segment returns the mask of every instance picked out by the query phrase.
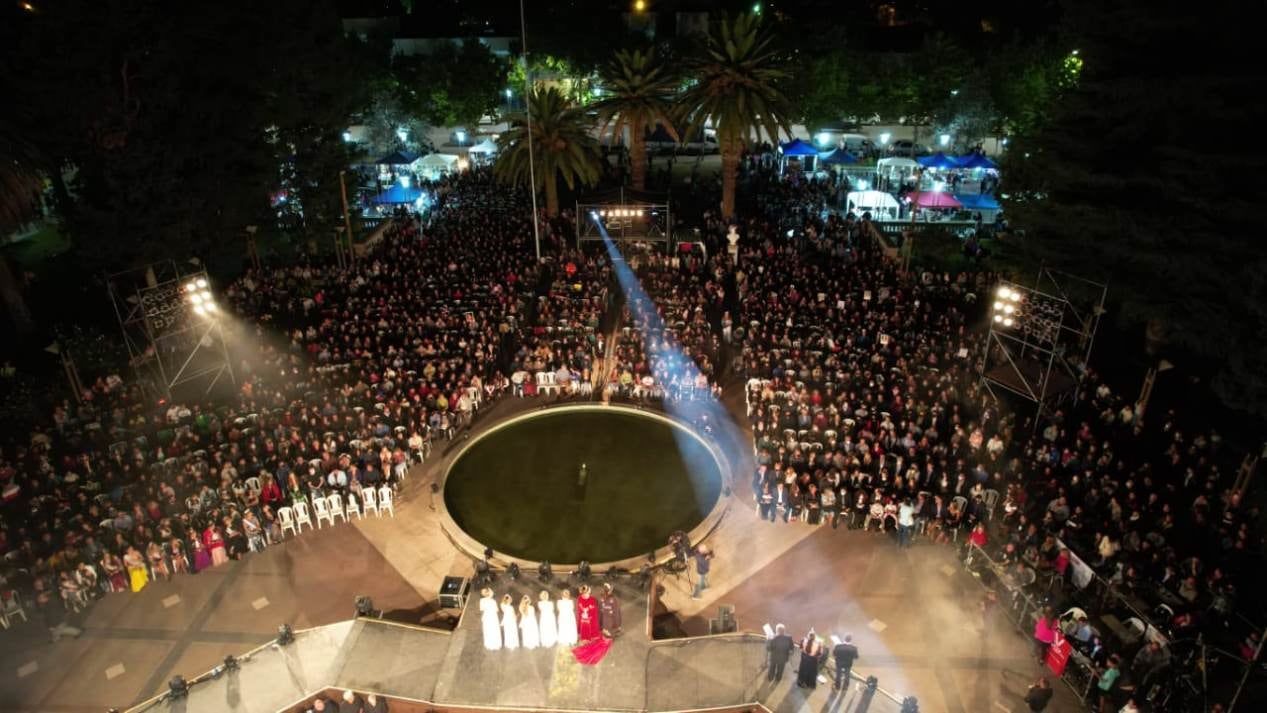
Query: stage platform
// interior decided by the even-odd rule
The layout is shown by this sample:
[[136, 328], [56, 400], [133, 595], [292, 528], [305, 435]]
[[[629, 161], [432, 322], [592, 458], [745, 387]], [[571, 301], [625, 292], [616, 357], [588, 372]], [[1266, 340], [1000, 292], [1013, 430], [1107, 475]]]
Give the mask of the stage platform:
[[[152, 700], [131, 710], [202, 712], [277, 713], [325, 689], [351, 689], [440, 707], [537, 711], [682, 711], [759, 706], [771, 711], [834, 710], [851, 712], [897, 713], [899, 702], [881, 692], [868, 696], [858, 680], [844, 695], [835, 695], [825, 683], [812, 692], [794, 686], [794, 659], [781, 683], [766, 682], [765, 638], [754, 634], [728, 634], [656, 641], [649, 638], [648, 593], [628, 578], [616, 585], [626, 628], [599, 666], [580, 666], [567, 648], [489, 651], [484, 649], [476, 598], [471, 598], [452, 633], [366, 617], [299, 632], [288, 646], [267, 645], [251, 653], [238, 670], [192, 684], [188, 697], [181, 700]], [[504, 576], [492, 586], [498, 597], [509, 592], [516, 600], [525, 593], [535, 597], [544, 586], [532, 576], [510, 583]], [[556, 583], [547, 589], [556, 594], [562, 584]]]

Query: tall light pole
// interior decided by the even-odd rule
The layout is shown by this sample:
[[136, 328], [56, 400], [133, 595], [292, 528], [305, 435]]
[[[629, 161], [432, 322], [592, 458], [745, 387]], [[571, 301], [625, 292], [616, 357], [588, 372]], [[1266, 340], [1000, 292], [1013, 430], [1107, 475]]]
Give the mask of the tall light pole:
[[535, 180], [535, 166], [531, 120], [531, 98], [532, 92], [530, 72], [526, 42], [526, 25], [524, 9], [524, 0], [520, 0], [521, 30], [521, 47], [525, 73], [525, 102], [526, 124], [526, 138], [528, 145], [530, 177], [530, 193], [532, 205], [535, 255], [539, 264], [541, 260], [540, 237]]

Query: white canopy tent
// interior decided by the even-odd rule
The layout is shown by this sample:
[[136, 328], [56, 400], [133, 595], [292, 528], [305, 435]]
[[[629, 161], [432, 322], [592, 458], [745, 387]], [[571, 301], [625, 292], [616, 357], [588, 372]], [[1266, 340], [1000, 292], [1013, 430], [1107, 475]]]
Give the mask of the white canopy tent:
[[913, 159], [900, 157], [890, 157], [878, 160], [876, 164], [876, 173], [882, 177], [892, 179], [901, 178], [912, 174], [921, 169], [919, 164]]
[[468, 152], [474, 154], [491, 154], [496, 153], [498, 149], [497, 144], [487, 137], [484, 140], [468, 149]]
[[419, 170], [428, 180], [435, 180], [456, 170], [456, 165], [459, 160], [459, 156], [447, 154], [433, 153], [423, 158], [419, 163]]
[[849, 192], [846, 198], [846, 204], [848, 211], [859, 213], [870, 212], [873, 218], [895, 219], [899, 216], [901, 208], [900, 204], [891, 194], [876, 190]]

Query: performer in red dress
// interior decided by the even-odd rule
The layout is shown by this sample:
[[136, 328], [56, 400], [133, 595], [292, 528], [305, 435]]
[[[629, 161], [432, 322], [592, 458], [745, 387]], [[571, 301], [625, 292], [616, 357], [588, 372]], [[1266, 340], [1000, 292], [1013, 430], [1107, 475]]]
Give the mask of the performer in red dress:
[[599, 606], [588, 585], [581, 585], [576, 603], [577, 626], [579, 638], [582, 643], [571, 650], [577, 661], [584, 665], [598, 665], [611, 647], [612, 641], [603, 635], [600, 626]]
[[576, 604], [577, 629], [580, 642], [585, 642], [601, 637], [599, 610], [597, 601], [592, 595], [588, 585], [583, 585], [579, 588], [579, 592]]

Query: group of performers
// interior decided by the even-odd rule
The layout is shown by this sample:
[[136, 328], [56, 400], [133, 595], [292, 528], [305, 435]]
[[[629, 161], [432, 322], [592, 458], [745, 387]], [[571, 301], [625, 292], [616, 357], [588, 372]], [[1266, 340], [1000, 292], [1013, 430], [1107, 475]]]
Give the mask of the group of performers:
[[490, 588], [483, 588], [479, 602], [481, 615], [484, 645], [487, 650], [549, 648], [559, 645], [571, 647], [579, 662], [591, 665], [598, 663], [606, 653], [612, 639], [621, 632], [621, 609], [611, 584], [604, 584], [601, 599], [595, 599], [588, 585], [581, 585], [574, 603], [570, 590], [564, 589], [557, 600], [552, 600], [549, 591], [541, 591], [536, 604], [527, 593], [520, 598], [517, 608], [510, 593], [503, 595], [499, 604]]

